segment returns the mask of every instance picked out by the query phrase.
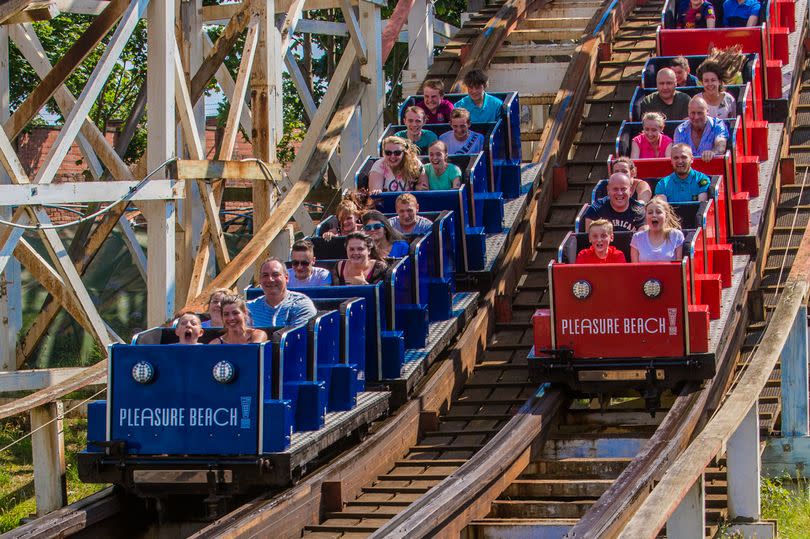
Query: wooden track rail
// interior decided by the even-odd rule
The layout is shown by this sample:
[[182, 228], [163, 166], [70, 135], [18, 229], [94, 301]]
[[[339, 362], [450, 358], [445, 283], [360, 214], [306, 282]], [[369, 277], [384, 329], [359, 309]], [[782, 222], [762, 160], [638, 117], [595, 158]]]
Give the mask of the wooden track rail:
[[810, 229], [806, 229], [788, 277], [781, 291], [779, 299], [762, 340], [750, 359], [749, 365], [725, 401], [702, 431], [677, 459], [623, 530], [619, 536], [626, 539], [654, 538], [675, 512], [681, 501], [700, 478], [711, 461], [724, 452], [728, 446], [730, 440], [752, 409], [756, 410], [757, 401], [778, 361], [792, 332], [797, 324], [806, 326], [806, 308], [810, 286]]

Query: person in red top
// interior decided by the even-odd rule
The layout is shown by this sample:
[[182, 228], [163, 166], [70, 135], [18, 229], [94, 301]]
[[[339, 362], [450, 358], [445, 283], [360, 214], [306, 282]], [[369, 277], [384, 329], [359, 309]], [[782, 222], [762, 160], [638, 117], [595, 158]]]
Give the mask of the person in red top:
[[580, 264], [625, 263], [626, 261], [624, 254], [618, 249], [609, 244], [614, 240], [613, 231], [613, 226], [611, 222], [605, 219], [598, 219], [591, 222], [588, 228], [588, 235], [591, 246], [587, 249], [581, 250], [577, 255], [575, 263]]

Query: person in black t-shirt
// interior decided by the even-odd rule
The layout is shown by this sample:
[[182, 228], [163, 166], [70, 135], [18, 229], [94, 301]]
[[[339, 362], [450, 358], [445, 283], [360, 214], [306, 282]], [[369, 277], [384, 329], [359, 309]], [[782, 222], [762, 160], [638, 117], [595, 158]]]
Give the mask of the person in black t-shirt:
[[615, 173], [610, 176], [607, 188], [608, 196], [599, 199], [584, 212], [585, 226], [586, 230], [592, 221], [599, 219], [605, 219], [611, 222], [615, 230], [623, 230], [635, 232], [645, 224], [645, 217], [644, 204], [632, 199], [631, 194], [632, 181], [625, 173]]

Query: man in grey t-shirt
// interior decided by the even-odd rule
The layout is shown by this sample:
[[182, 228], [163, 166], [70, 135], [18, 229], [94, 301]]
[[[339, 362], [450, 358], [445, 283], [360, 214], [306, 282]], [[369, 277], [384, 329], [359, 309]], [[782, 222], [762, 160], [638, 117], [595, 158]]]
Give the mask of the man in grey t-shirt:
[[457, 107], [452, 111], [450, 123], [451, 130], [442, 134], [439, 139], [447, 145], [447, 149], [448, 155], [463, 154], [474, 154], [483, 151], [484, 136], [470, 130], [470, 113], [465, 109]]
[[642, 101], [640, 107], [642, 115], [648, 112], [658, 112], [663, 113], [667, 120], [682, 120], [688, 117], [688, 109], [690, 98], [686, 93], [676, 91], [676, 76], [674, 71], [669, 68], [663, 68], [658, 72], [656, 80], [657, 91], [645, 97]]
[[430, 232], [432, 228], [432, 221], [422, 216], [418, 216], [419, 206], [415, 197], [409, 193], [405, 193], [397, 197], [395, 204], [397, 215], [390, 220], [392, 227], [396, 230], [404, 234], [426, 234]]

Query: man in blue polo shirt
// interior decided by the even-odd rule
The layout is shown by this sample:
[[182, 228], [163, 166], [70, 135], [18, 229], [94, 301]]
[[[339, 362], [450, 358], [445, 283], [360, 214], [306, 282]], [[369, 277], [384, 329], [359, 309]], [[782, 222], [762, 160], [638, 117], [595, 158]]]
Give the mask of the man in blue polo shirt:
[[757, 0], [726, 0], [723, 4], [723, 27], [749, 27], [758, 25], [761, 5]]
[[503, 106], [502, 100], [487, 93], [486, 89], [488, 85], [488, 76], [481, 70], [475, 69], [468, 72], [463, 79], [463, 83], [467, 89], [468, 95], [456, 102], [455, 107], [461, 107], [467, 110], [470, 114], [470, 121], [474, 123], [489, 122], [494, 122], [501, 118], [501, 113]]
[[287, 290], [288, 273], [284, 263], [276, 258], [269, 258], [261, 264], [259, 280], [264, 295], [248, 302], [247, 306], [253, 321], [254, 327], [267, 327], [290, 326], [303, 324], [318, 313], [310, 298], [301, 293]]
[[671, 203], [699, 201], [704, 201], [708, 199], [708, 194], [710, 179], [706, 174], [695, 170], [691, 167], [694, 158], [690, 147], [685, 144], [676, 144], [672, 147], [671, 160], [674, 172], [660, 180], [657, 184], [655, 190], [655, 196], [662, 195]]
[[687, 144], [691, 148], [693, 155], [700, 156], [702, 160], [708, 162], [716, 156], [725, 153], [729, 133], [724, 120], [708, 116], [708, 105], [702, 97], [696, 96], [690, 100], [688, 108], [688, 118], [676, 128], [673, 142]]

